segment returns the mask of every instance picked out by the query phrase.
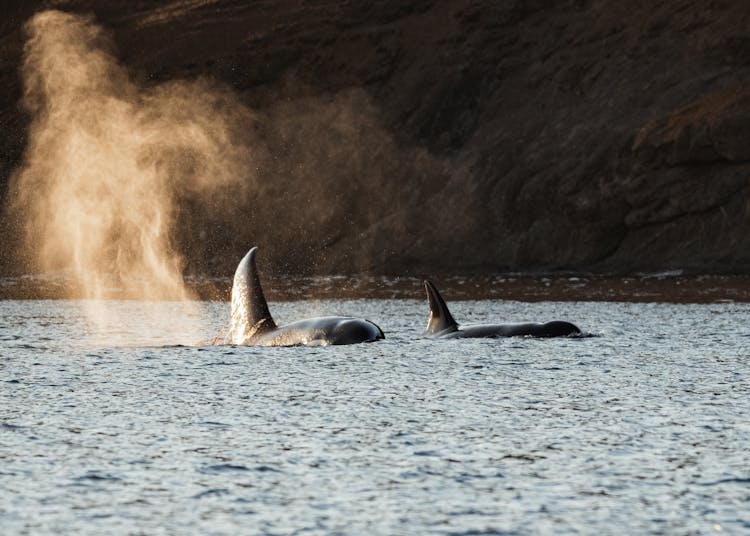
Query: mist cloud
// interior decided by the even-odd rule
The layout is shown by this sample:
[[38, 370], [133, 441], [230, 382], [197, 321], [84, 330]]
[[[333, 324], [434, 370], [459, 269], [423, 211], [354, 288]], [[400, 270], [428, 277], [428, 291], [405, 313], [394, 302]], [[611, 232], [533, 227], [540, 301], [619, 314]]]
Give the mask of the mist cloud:
[[179, 202], [187, 199], [210, 198], [215, 211], [222, 210], [223, 201], [240, 199], [253, 183], [253, 152], [245, 134], [254, 120], [253, 114], [232, 93], [207, 80], [169, 82], [153, 87], [137, 83], [115, 59], [107, 35], [88, 17], [47, 10], [34, 16], [26, 26], [28, 35], [22, 72], [25, 86], [24, 105], [32, 117], [24, 165], [13, 177], [15, 197], [11, 207], [25, 222], [25, 246], [30, 257], [41, 271], [70, 270], [87, 298], [102, 298], [112, 286], [125, 289], [128, 297], [150, 299], [184, 299], [193, 297], [182, 281], [183, 258], [174, 244]]

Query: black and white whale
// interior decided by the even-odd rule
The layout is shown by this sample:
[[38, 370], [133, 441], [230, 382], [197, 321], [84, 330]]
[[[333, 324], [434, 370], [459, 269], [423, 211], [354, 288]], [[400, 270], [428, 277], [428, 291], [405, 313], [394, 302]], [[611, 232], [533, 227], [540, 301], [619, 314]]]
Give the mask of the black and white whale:
[[376, 341], [385, 338], [382, 330], [375, 324], [365, 319], [333, 316], [312, 318], [298, 321], [282, 326], [277, 326], [270, 313], [258, 276], [255, 260], [258, 247], [252, 247], [238, 265], [234, 276], [231, 294], [231, 319], [230, 338], [232, 344], [243, 345], [276, 346], [315, 345], [337, 345]]
[[488, 338], [521, 336], [540, 337], [556, 337], [576, 335], [582, 333], [578, 327], [568, 322], [562, 321], [554, 321], [542, 324], [535, 323], [481, 325], [471, 326], [461, 329], [452, 316], [445, 302], [435, 286], [429, 281], [425, 279], [424, 284], [429, 303], [430, 313], [428, 324], [425, 334], [442, 338]]

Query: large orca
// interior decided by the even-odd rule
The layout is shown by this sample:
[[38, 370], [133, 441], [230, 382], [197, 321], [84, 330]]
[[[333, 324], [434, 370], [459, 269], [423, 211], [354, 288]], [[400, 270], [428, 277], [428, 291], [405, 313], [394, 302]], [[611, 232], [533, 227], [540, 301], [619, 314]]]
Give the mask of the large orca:
[[252, 247], [238, 265], [234, 276], [231, 294], [231, 343], [239, 345], [279, 346], [312, 345], [337, 345], [376, 341], [385, 338], [382, 330], [375, 324], [365, 319], [333, 316], [305, 319], [282, 326], [277, 326], [270, 313], [258, 276], [255, 260], [258, 247]]
[[554, 337], [576, 335], [582, 333], [578, 327], [568, 322], [560, 321], [554, 321], [543, 324], [535, 323], [484, 325], [476, 325], [460, 329], [457, 323], [452, 316], [444, 300], [433, 283], [425, 279], [424, 284], [429, 303], [430, 313], [428, 324], [425, 334], [442, 338], [488, 338], [522, 336], [541, 337]]

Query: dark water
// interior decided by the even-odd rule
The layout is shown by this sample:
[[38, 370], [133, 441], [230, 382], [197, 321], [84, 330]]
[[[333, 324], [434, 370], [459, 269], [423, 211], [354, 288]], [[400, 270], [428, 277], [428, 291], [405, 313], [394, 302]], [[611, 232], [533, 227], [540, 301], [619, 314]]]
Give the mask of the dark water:
[[82, 301], [0, 301], [0, 524], [1, 534], [493, 534], [606, 533], [733, 534], [750, 532], [750, 304], [697, 305], [597, 303], [454, 302], [451, 309], [460, 323], [568, 319], [598, 337], [575, 339], [428, 340], [417, 336], [426, 324], [426, 305], [421, 299], [271, 303], [278, 321], [325, 313], [362, 315], [381, 325], [389, 338], [379, 343], [344, 347], [260, 348], [206, 345], [227, 321], [227, 303], [177, 303], [108, 302], [101, 311]]

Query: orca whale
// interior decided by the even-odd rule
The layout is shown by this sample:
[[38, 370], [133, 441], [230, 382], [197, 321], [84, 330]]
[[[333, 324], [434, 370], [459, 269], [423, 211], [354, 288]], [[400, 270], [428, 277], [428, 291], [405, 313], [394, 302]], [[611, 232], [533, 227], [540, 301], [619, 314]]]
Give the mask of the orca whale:
[[277, 326], [270, 313], [259, 279], [255, 261], [257, 247], [252, 247], [242, 259], [235, 272], [231, 293], [230, 339], [232, 344], [243, 345], [274, 346], [317, 345], [337, 345], [376, 341], [385, 338], [382, 330], [375, 324], [365, 319], [333, 316], [305, 319], [281, 326]]
[[427, 328], [424, 334], [441, 338], [489, 338], [523, 336], [538, 337], [557, 337], [575, 335], [582, 333], [578, 327], [568, 322], [560, 321], [554, 321], [543, 324], [535, 323], [480, 325], [470, 326], [460, 330], [445, 302], [435, 286], [432, 282], [425, 280], [424, 285], [429, 302], [430, 314]]

